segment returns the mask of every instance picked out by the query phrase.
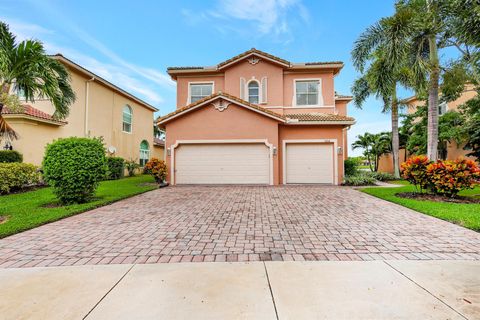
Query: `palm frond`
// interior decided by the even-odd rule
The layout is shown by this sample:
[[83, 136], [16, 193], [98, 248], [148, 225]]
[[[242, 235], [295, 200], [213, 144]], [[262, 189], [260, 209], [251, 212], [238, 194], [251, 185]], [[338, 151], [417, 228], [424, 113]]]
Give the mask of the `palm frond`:
[[363, 72], [366, 63], [370, 57], [371, 53], [378, 47], [384, 37], [384, 30], [380, 22], [378, 22], [373, 25], [367, 28], [354, 43], [354, 47], [351, 54], [354, 67], [361, 72]]

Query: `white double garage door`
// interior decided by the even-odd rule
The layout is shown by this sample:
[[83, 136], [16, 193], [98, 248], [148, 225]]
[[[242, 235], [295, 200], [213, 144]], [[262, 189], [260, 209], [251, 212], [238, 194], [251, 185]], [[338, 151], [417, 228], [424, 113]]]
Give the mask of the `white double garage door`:
[[[175, 150], [174, 164], [175, 184], [273, 184], [273, 177], [272, 158], [273, 150], [264, 143], [195, 143], [193, 144], [180, 144]], [[310, 183], [334, 184], [334, 170], [333, 143], [287, 143], [285, 149], [284, 162], [285, 183], [295, 184]]]

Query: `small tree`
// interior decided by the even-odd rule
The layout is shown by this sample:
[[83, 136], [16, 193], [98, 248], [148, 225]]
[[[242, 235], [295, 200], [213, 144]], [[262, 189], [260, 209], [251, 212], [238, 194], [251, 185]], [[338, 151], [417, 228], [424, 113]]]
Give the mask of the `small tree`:
[[158, 158], [152, 158], [145, 164], [144, 169], [144, 173], [152, 175], [155, 179], [158, 184], [162, 183], [166, 180], [167, 174], [167, 167], [165, 161], [157, 159]]
[[59, 139], [47, 145], [45, 155], [43, 162], [44, 177], [47, 183], [54, 188], [53, 190], [58, 199], [64, 204], [86, 202], [92, 198], [99, 183], [105, 177], [106, 165], [105, 149], [101, 138], [86, 138], [70, 137], [72, 138]]
[[129, 176], [131, 177], [135, 175], [135, 171], [140, 168], [140, 165], [139, 165], [137, 160], [135, 159], [132, 159], [125, 161], [125, 168], [127, 169], [128, 173]]

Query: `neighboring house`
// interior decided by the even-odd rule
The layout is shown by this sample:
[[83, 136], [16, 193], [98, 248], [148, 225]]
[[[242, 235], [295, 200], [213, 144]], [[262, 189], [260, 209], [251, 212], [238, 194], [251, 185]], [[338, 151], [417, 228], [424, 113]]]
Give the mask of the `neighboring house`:
[[166, 158], [169, 169], [168, 181], [172, 184], [263, 184], [267, 185], [309, 183], [339, 184], [343, 181], [343, 161], [347, 156], [347, 129], [356, 122], [347, 115], [347, 103], [353, 98], [335, 94], [334, 79], [343, 67], [343, 62], [327, 62], [293, 63], [258, 50], [252, 49], [212, 67], [168, 67], [168, 73], [177, 83], [177, 110], [158, 119], [157, 124], [166, 130]]
[[[458, 99], [451, 102], [444, 102], [439, 104], [439, 117], [448, 111], [458, 111], [459, 107], [469, 100], [475, 97], [477, 93], [473, 85], [467, 85], [464, 91]], [[464, 145], [459, 145], [455, 142], [447, 143], [447, 153], [445, 159], [450, 160], [454, 160], [462, 157], [474, 160], [477, 158], [465, 156], [471, 151], [462, 149]], [[386, 154], [380, 157], [378, 171], [393, 173], [393, 160], [391, 154]], [[405, 100], [408, 106], [407, 111], [408, 114], [412, 114], [416, 112], [418, 107], [426, 104], [426, 100], [420, 100], [415, 95]], [[406, 154], [404, 149], [400, 149], [400, 163], [404, 162], [408, 157], [408, 153]]]
[[44, 155], [45, 146], [55, 139], [74, 136], [81, 137], [103, 137], [108, 154], [112, 156], [119, 156], [127, 159], [135, 159], [142, 165], [152, 156], [163, 158], [163, 147], [154, 141], [153, 128], [154, 113], [158, 109], [145, 102], [59, 54], [52, 57], [63, 63], [71, 73], [71, 83], [76, 95], [76, 101], [70, 107], [70, 114], [64, 121], [55, 120], [52, 116], [55, 109], [50, 101], [45, 99], [38, 99], [33, 103], [25, 103], [23, 113], [14, 113], [6, 108], [3, 115], [6, 120], [20, 136], [19, 140], [12, 141], [13, 149], [22, 153], [24, 157], [24, 162], [40, 165]]

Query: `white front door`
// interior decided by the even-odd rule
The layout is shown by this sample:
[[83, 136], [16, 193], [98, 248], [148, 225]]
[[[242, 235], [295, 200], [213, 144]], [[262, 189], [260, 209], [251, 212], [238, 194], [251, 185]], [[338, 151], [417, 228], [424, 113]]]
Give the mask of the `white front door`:
[[180, 144], [175, 150], [175, 184], [269, 184], [270, 180], [270, 154], [269, 149], [264, 143], [244, 143], [230, 144], [227, 143], [223, 144]]
[[286, 143], [286, 151], [285, 163], [286, 173], [286, 183], [300, 184], [304, 183], [305, 184], [334, 184], [334, 162], [333, 144], [329, 143]]

